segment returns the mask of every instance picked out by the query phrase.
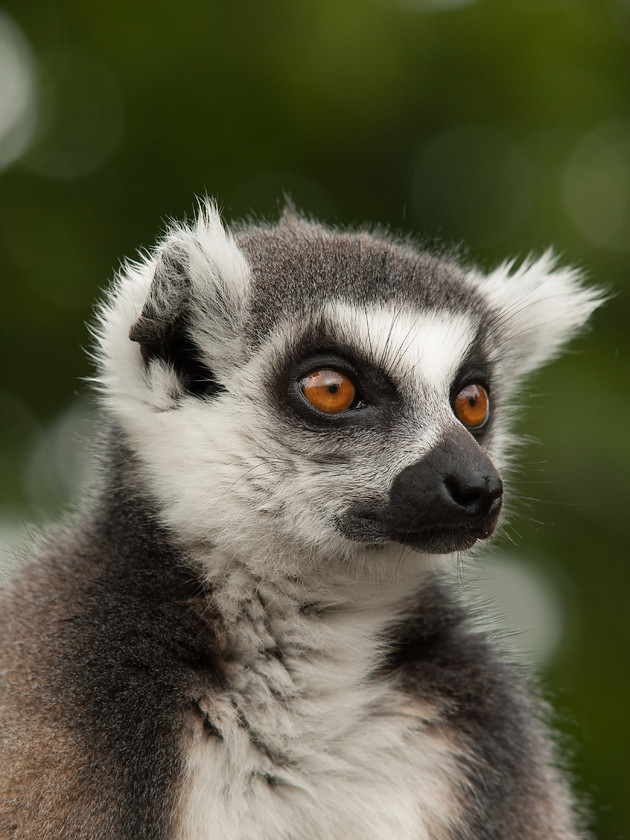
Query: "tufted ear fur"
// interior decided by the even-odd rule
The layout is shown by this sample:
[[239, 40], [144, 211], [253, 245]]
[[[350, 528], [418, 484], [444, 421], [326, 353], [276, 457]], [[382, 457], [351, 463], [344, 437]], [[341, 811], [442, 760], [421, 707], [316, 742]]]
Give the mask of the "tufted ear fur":
[[212, 395], [222, 390], [222, 379], [229, 368], [240, 361], [244, 352], [240, 338], [249, 289], [249, 269], [244, 256], [222, 224], [215, 206], [207, 201], [202, 206], [196, 221], [192, 226], [179, 225], [171, 228], [156, 250], [141, 263], [128, 265], [117, 279], [109, 299], [101, 309], [96, 334], [99, 341], [100, 384], [109, 401], [118, 407], [134, 399], [161, 409], [170, 408], [181, 394]]
[[130, 327], [129, 338], [133, 341], [138, 342], [145, 365], [149, 367], [155, 359], [171, 367], [177, 375], [184, 390], [197, 395], [211, 395], [222, 389], [212, 371], [201, 360], [201, 353], [192, 338], [195, 320], [194, 313], [195, 302], [193, 298], [188, 266], [185, 254], [178, 254], [176, 249], [166, 247], [158, 257], [149, 295], [143, 307], [141, 317]]
[[499, 343], [497, 355], [503, 366], [517, 381], [555, 357], [566, 343], [583, 327], [593, 312], [605, 299], [600, 290], [584, 287], [580, 271], [566, 267], [557, 267], [557, 260], [550, 250], [537, 260], [527, 259], [514, 271], [514, 261], [504, 263], [487, 276], [475, 276], [476, 281], [496, 314], [489, 328], [498, 337]]

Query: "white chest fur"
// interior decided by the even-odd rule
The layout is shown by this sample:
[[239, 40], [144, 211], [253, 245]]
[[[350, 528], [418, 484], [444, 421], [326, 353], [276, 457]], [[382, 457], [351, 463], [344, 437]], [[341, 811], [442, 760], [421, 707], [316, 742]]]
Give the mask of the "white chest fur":
[[364, 609], [329, 604], [325, 611], [299, 611], [293, 598], [263, 591], [262, 585], [250, 599], [223, 591], [221, 604], [228, 628], [223, 652], [229, 689], [201, 699], [198, 705], [220, 734], [209, 734], [200, 717], [186, 748], [187, 763], [178, 822], [178, 840], [417, 840], [447, 838], [458, 815], [458, 790], [461, 784], [460, 752], [439, 724], [439, 710], [406, 697], [397, 687], [394, 678], [367, 679], [382, 651], [378, 636], [391, 616], [391, 593]]

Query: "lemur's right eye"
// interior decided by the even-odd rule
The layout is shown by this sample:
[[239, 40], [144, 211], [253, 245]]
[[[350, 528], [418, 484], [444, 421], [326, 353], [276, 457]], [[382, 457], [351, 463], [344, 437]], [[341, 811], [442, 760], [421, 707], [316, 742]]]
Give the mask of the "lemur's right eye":
[[338, 414], [346, 411], [352, 407], [355, 402], [356, 388], [351, 379], [345, 374], [338, 370], [330, 368], [322, 368], [311, 373], [300, 381], [300, 388], [307, 401], [318, 410], [328, 414]]

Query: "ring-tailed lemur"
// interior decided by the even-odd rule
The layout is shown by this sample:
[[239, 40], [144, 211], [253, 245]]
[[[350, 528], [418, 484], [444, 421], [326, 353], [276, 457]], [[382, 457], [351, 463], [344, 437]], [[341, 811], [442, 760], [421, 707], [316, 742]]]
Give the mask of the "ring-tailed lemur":
[[278, 224], [245, 225], [226, 232], [213, 205], [206, 204], [194, 225], [173, 226], [154, 253], [123, 270], [99, 316], [99, 382], [106, 421], [98, 487], [72, 524], [48, 539], [5, 591], [1, 601], [0, 837], [24, 840], [447, 840], [574, 838], [582, 835], [540, 708], [450, 590], [443, 573], [453, 555], [492, 535], [500, 515], [514, 394], [523, 377], [551, 357], [583, 325], [599, 301], [572, 270], [557, 268], [549, 255], [516, 268], [506, 263], [487, 276], [385, 234], [332, 230], [288, 211]]

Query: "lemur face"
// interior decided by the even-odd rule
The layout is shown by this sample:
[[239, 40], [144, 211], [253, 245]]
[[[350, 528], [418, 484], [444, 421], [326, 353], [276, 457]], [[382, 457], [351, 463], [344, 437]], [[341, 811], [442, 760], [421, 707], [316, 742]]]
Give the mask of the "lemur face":
[[402, 543], [424, 551], [442, 553], [467, 548], [493, 532], [501, 507], [502, 481], [484, 449], [490, 443], [494, 418], [491, 411], [492, 369], [490, 353], [477, 338], [477, 323], [472, 312], [447, 313], [440, 309], [420, 311], [407, 304], [403, 311], [387, 303], [366, 303], [360, 307], [333, 298], [311, 314], [294, 317], [264, 345], [254, 362], [262, 387], [258, 398], [272, 420], [269, 436], [279, 434], [285, 450], [284, 463], [290, 462], [301, 485], [288, 495], [284, 505], [294, 507], [292, 531], [308, 516], [321, 532], [334, 531], [346, 540], [367, 544]]
[[573, 271], [556, 269], [548, 255], [511, 273], [507, 264], [485, 277], [385, 236], [334, 231], [289, 215], [273, 226], [245, 226], [230, 236], [224, 230], [213, 207], [207, 206], [194, 227], [172, 230], [153, 258], [126, 271], [103, 314], [101, 333], [101, 381], [109, 408], [137, 455], [143, 479], [168, 524], [185, 541], [206, 541], [233, 551], [248, 551], [272, 565], [281, 559], [265, 556], [265, 545], [285, 545], [284, 557], [349, 559], [370, 547], [402, 544], [428, 554], [457, 552], [494, 533], [503, 501], [502, 477], [510, 441], [507, 429], [515, 390], [524, 375], [551, 356], [596, 307], [594, 295], [581, 288]]

